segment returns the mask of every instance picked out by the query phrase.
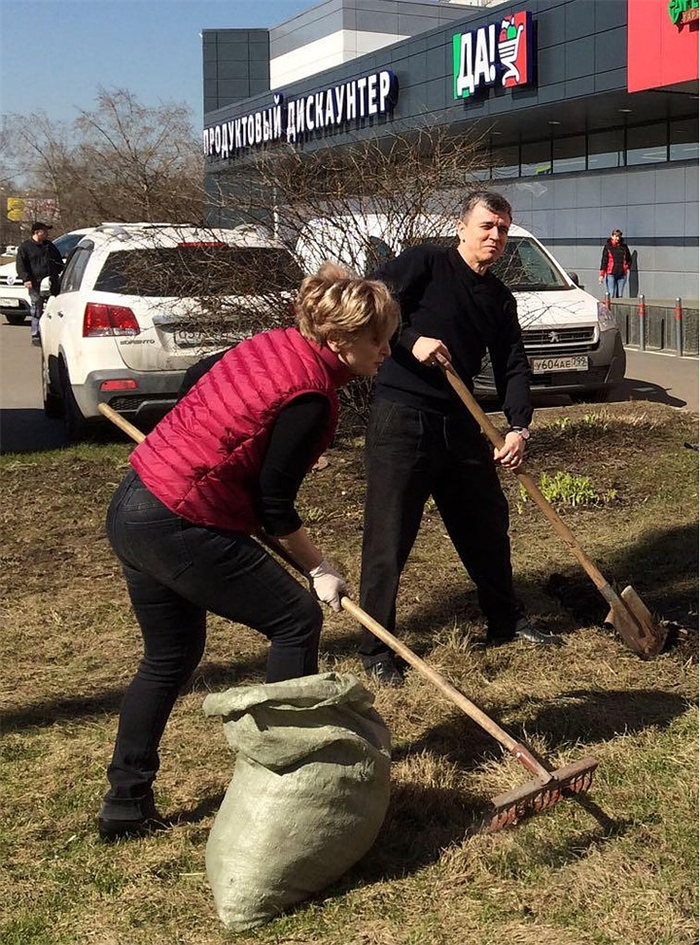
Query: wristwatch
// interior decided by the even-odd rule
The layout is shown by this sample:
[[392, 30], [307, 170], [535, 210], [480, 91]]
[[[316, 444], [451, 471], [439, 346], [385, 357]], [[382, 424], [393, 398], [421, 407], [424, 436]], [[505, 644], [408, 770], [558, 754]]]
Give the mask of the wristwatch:
[[531, 434], [530, 430], [526, 427], [511, 427], [511, 432], [515, 432], [519, 434], [524, 441], [526, 441], [530, 438]]

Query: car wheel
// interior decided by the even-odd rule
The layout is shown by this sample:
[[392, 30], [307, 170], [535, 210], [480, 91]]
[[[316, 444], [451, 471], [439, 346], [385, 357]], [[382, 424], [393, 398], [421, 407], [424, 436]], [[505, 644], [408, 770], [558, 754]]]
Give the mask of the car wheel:
[[5, 318], [8, 324], [14, 326], [20, 326], [24, 324], [27, 317], [25, 313], [21, 313], [13, 314], [5, 313]]
[[42, 372], [41, 376], [42, 384], [42, 391], [44, 412], [46, 417], [52, 419], [59, 419], [63, 417], [64, 410], [62, 396], [51, 389], [50, 376], [50, 365], [42, 360]]
[[64, 435], [67, 442], [74, 442], [80, 439], [85, 435], [87, 428], [87, 423], [81, 412], [73, 393], [65, 363], [61, 361], [59, 365], [59, 373], [61, 393], [61, 397], [63, 404]]

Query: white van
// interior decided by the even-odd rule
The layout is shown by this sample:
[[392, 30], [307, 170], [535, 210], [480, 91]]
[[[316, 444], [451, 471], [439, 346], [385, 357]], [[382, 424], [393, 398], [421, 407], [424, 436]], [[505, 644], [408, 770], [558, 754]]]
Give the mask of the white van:
[[[490, 269], [515, 293], [526, 352], [530, 359], [533, 393], [569, 394], [574, 400], [603, 401], [625, 375], [626, 358], [619, 329], [607, 306], [579, 287], [575, 275], [569, 275], [535, 236], [514, 224], [510, 229], [508, 244], [502, 258]], [[439, 215], [422, 214], [410, 219], [394, 219], [388, 214], [368, 214], [310, 220], [297, 241], [296, 253], [304, 272], [314, 272], [326, 258], [348, 266], [365, 275], [409, 246], [427, 242], [448, 245], [456, 244], [456, 221]], [[475, 390], [484, 399], [496, 398], [495, 384], [489, 363], [485, 363], [483, 372], [475, 380]]]

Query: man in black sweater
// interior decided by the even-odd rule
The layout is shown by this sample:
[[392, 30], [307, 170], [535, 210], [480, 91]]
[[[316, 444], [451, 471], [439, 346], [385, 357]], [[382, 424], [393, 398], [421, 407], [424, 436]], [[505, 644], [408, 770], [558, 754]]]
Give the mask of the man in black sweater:
[[[457, 228], [458, 246], [448, 249], [426, 244], [411, 248], [382, 266], [373, 276], [390, 284], [401, 305], [402, 323], [391, 354], [378, 373], [366, 439], [367, 488], [362, 556], [361, 607], [394, 633], [399, 578], [417, 536], [425, 502], [432, 494], [452, 542], [477, 589], [480, 606], [487, 620], [486, 645], [499, 645], [519, 637], [537, 644], [559, 644], [559, 637], [540, 632], [529, 623], [514, 592], [510, 556], [508, 507], [498, 480], [495, 463], [514, 470], [522, 463], [531, 415], [529, 364], [522, 341], [514, 296], [488, 269], [504, 252], [512, 219], [512, 208], [502, 196], [488, 191], [474, 191], [465, 202]], [[439, 361], [448, 360], [471, 388], [487, 351], [490, 355], [498, 391], [510, 426], [502, 449], [493, 451], [445, 378]], [[384, 643], [363, 630], [360, 652], [367, 673], [383, 685], [398, 686], [403, 682], [402, 670]]]
[[31, 323], [31, 339], [33, 345], [40, 345], [39, 321], [43, 313], [44, 299], [41, 293], [41, 283], [44, 278], [49, 277], [51, 294], [57, 294], [59, 289], [58, 279], [63, 268], [63, 260], [59, 251], [49, 239], [49, 231], [52, 227], [44, 222], [34, 222], [31, 228], [31, 236], [19, 246], [16, 261], [17, 274], [29, 292]]

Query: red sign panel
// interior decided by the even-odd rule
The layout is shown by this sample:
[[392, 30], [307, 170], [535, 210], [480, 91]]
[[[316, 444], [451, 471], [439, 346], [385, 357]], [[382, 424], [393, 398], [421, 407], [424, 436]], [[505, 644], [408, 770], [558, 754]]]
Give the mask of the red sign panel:
[[669, 86], [698, 78], [698, 20], [683, 16], [677, 17], [675, 23], [670, 13], [668, 0], [628, 0], [628, 91], [632, 92]]

